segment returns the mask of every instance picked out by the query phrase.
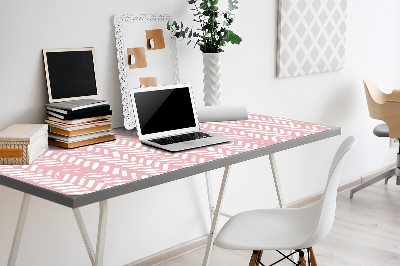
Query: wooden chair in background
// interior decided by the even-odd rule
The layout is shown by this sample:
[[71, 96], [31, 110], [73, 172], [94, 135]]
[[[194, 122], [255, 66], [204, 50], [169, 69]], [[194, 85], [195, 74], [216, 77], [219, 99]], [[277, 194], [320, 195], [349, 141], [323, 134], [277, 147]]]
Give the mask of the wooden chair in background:
[[[364, 85], [368, 108], [370, 117], [376, 119], [386, 122], [378, 125], [374, 128], [373, 133], [378, 137], [388, 137], [398, 139], [400, 139], [400, 90], [395, 90], [390, 94], [382, 93], [373, 80], [367, 77], [364, 81]], [[385, 179], [385, 183], [387, 183], [388, 179], [393, 176], [397, 176], [396, 184], [400, 186], [400, 149], [397, 155], [397, 166], [392, 168], [361, 184], [357, 186], [350, 191], [350, 198], [353, 198], [354, 193], [383, 179]]]

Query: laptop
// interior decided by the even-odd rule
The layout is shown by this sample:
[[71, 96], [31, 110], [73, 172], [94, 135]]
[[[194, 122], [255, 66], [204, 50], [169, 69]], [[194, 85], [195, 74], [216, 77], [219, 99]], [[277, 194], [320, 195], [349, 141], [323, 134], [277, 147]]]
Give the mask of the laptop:
[[201, 130], [196, 111], [192, 89], [189, 84], [173, 85], [141, 88], [130, 90], [131, 101], [135, 116], [137, 130], [140, 141], [144, 144], [171, 152], [175, 152], [233, 141], [224, 136]]

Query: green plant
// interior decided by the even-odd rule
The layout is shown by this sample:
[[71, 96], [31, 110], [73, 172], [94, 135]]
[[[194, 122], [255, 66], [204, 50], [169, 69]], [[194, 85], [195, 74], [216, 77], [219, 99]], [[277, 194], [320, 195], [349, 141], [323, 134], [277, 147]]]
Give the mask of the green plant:
[[241, 44], [242, 38], [230, 30], [229, 29], [234, 20], [234, 16], [233, 11], [237, 9], [238, 0], [228, 0], [228, 9], [224, 12], [219, 12], [218, 4], [219, 0], [190, 0], [187, 2], [195, 7], [190, 9], [194, 12], [194, 21], [200, 24], [200, 27], [195, 30], [193, 28], [185, 27], [182, 22], [178, 23], [174, 21], [171, 23], [167, 22], [167, 29], [172, 31], [177, 38], [184, 38], [189, 39], [188, 44], [194, 42], [195, 46], [197, 45], [203, 53], [216, 53], [223, 52], [222, 48], [228, 43], [237, 44]]

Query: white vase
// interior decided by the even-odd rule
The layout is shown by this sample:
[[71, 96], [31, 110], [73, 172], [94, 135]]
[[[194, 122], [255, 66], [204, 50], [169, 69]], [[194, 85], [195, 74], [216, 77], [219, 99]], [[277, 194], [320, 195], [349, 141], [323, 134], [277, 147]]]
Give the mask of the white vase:
[[204, 67], [203, 69], [204, 77], [203, 81], [204, 85], [204, 102], [206, 106], [219, 105], [221, 104], [221, 95], [220, 84], [221, 86], [220, 78], [221, 74], [220, 69], [220, 53], [203, 53], [203, 63]]

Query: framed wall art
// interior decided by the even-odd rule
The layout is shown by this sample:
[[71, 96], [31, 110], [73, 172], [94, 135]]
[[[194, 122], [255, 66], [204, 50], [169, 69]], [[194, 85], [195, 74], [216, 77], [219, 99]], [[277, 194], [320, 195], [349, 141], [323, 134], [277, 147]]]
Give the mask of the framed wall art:
[[124, 120], [124, 125], [126, 129], [133, 129], [135, 126], [135, 121], [130, 103], [130, 90], [144, 86], [170, 85], [179, 83], [179, 75], [176, 44], [176, 39], [173, 35], [167, 28], [167, 23], [172, 17], [168, 14], [123, 14], [121, 15], [115, 15], [114, 20], [116, 43], [120, 85], [122, 100]]
[[277, 55], [277, 77], [281, 78], [316, 73], [338, 70], [344, 68], [347, 6], [347, 0], [279, 0], [278, 15], [278, 32]]

